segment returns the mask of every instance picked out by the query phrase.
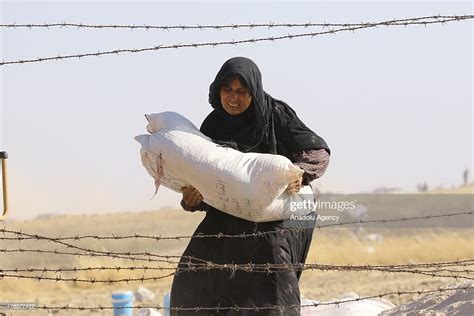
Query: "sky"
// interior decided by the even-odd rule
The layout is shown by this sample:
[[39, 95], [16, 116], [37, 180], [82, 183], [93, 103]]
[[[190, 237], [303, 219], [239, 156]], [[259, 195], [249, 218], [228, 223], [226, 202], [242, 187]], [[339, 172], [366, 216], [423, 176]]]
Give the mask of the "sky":
[[[262, 72], [264, 89], [273, 96], [290, 104], [305, 123], [326, 140], [332, 150], [331, 161], [326, 174], [314, 183], [323, 191], [355, 193], [370, 191], [378, 187], [391, 187], [414, 192], [418, 184], [426, 181], [430, 187], [460, 185], [464, 168], [473, 169], [472, 35], [473, 21], [468, 21], [440, 25], [375, 28], [324, 36], [261, 43], [199, 48], [189, 48], [1, 66], [0, 149], [8, 152], [10, 219], [28, 219], [44, 213], [57, 214], [99, 213], [152, 210], [167, 206], [178, 206], [181, 195], [162, 187], [153, 199], [154, 183], [140, 163], [139, 144], [132, 138], [147, 131], [144, 114], [171, 111], [181, 113], [199, 126], [211, 109], [208, 103], [208, 89], [221, 65], [232, 56], [245, 56], [254, 60]], [[102, 24], [190, 25], [256, 23], [356, 23], [435, 15], [472, 14], [472, 2], [389, 1], [303, 2], [158, 2], [67, 1], [41, 2], [1, 1], [1, 23], [49, 23], [60, 22]], [[161, 44], [211, 42], [304, 33], [310, 30], [277, 28], [195, 31], [52, 29], [1, 29], [1, 57], [4, 61], [119, 49], [152, 47]]]

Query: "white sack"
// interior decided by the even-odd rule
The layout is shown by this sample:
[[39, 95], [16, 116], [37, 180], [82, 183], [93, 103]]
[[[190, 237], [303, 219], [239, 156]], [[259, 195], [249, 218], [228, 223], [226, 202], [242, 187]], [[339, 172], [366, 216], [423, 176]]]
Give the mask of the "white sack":
[[[312, 210], [309, 205], [314, 206], [313, 199], [313, 192], [310, 186], [303, 186], [298, 194], [287, 194], [285, 190], [289, 183], [302, 175], [304, 171], [292, 164], [288, 158], [280, 155], [253, 153], [243, 153], [234, 149], [220, 146], [214, 143], [202, 133], [188, 120], [176, 112], [163, 112], [155, 114], [146, 115], [148, 122], [147, 129], [152, 135], [140, 135], [134, 138], [142, 145], [140, 153], [142, 162], [148, 173], [154, 178], [157, 190], [160, 184], [177, 192], [181, 192], [182, 187], [190, 185], [194, 187], [202, 194], [204, 202], [228, 214], [255, 222], [261, 222], [288, 219], [293, 215], [306, 215]], [[294, 203], [305, 203], [306, 208], [302, 207], [296, 208]]]
[[[301, 299], [301, 316], [348, 316], [346, 315], [355, 316], [376, 316], [385, 311], [392, 309], [396, 305], [385, 299], [368, 299], [357, 301], [351, 301], [358, 298], [361, 296], [354, 293], [348, 293], [338, 298], [340, 299], [323, 302], [307, 299]], [[318, 305], [322, 303], [331, 303], [335, 301], [350, 301], [338, 304]], [[315, 307], [309, 305], [317, 305]]]

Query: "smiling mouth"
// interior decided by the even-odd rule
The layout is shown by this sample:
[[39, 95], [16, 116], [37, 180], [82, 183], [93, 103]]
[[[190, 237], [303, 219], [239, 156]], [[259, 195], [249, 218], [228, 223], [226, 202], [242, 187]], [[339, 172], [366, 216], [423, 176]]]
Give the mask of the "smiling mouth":
[[228, 103], [229, 106], [233, 108], [236, 108], [240, 106], [240, 104], [236, 103]]

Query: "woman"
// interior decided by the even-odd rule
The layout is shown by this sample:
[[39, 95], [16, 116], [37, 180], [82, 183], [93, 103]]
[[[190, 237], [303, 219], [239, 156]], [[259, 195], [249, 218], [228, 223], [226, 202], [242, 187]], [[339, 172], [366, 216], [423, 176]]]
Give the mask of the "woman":
[[[280, 230], [284, 228], [294, 228], [278, 234], [273, 233], [244, 238], [193, 238], [184, 252], [174, 279], [171, 292], [171, 307], [183, 309], [171, 311], [172, 315], [299, 315], [300, 296], [298, 282], [302, 271], [285, 270], [269, 273], [254, 272], [238, 270], [234, 271], [217, 269], [189, 271], [189, 262], [200, 263], [204, 260], [219, 264], [231, 263], [236, 264], [295, 264], [304, 263], [310, 246], [315, 221], [288, 220], [259, 223], [247, 221], [224, 213], [202, 202], [202, 195], [193, 187], [183, 188], [183, 199], [181, 204], [186, 211], [206, 210], [206, 216], [197, 228], [194, 234], [215, 235], [221, 233], [225, 235], [237, 235]], [[296, 114], [287, 104], [268, 95], [263, 89], [260, 72], [257, 66], [252, 60], [240, 56], [229, 60], [223, 65], [210, 87], [209, 102], [214, 109], [203, 122], [201, 131], [216, 142], [233, 147], [243, 152], [253, 152], [277, 154], [285, 156], [305, 171], [302, 177], [288, 185], [287, 192], [296, 193], [304, 185], [323, 174], [327, 167], [330, 151], [325, 141], [303, 124]], [[233, 307], [232, 309], [210, 310], [185, 310], [197, 307]], [[264, 307], [268, 309], [243, 310], [239, 307]]]

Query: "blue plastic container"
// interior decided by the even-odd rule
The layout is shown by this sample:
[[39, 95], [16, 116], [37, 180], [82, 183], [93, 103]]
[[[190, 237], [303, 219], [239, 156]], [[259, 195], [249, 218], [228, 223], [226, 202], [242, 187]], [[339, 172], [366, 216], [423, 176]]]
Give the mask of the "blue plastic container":
[[114, 309], [114, 316], [133, 316], [133, 308], [134, 295], [132, 291], [116, 291], [112, 293], [112, 302]]
[[163, 301], [163, 306], [165, 309], [163, 311], [163, 315], [166, 316], [170, 316], [170, 312], [169, 307], [170, 309], [170, 293], [166, 293], [164, 296]]

